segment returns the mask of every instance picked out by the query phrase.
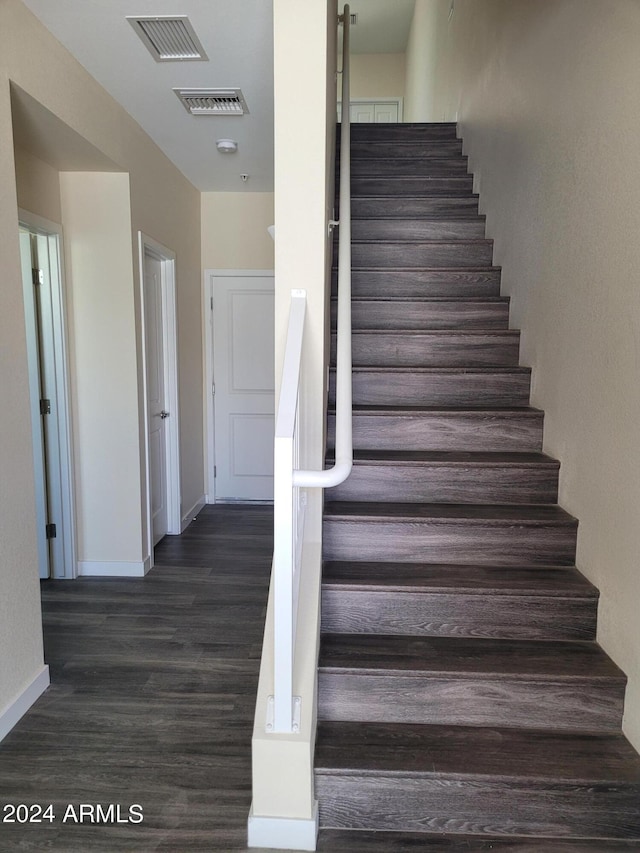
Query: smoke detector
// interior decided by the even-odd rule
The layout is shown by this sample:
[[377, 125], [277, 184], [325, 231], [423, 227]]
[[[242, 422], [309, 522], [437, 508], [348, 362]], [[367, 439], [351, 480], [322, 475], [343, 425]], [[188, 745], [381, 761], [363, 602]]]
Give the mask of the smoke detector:
[[218, 139], [216, 142], [216, 146], [219, 152], [227, 154], [234, 153], [238, 150], [238, 145], [236, 141], [231, 139]]
[[177, 16], [126, 16], [128, 20], [151, 54], [157, 62], [207, 60], [208, 58], [187, 16]]

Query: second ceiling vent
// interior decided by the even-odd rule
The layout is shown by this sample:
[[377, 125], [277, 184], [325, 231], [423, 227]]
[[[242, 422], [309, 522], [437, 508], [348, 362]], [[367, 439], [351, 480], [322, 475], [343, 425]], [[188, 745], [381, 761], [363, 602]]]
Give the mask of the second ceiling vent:
[[177, 16], [126, 16], [128, 20], [154, 58], [157, 62], [207, 60], [208, 58], [187, 16]]
[[242, 93], [240, 89], [173, 89], [187, 111], [191, 114], [197, 116], [232, 115], [241, 116], [249, 112]]

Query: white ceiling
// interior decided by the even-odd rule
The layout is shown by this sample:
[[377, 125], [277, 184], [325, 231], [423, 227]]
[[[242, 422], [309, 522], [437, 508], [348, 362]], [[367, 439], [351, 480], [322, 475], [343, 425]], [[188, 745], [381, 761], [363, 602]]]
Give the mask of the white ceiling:
[[[23, 0], [35, 15], [109, 93], [132, 115], [179, 169], [200, 191], [271, 191], [273, 187], [273, 71], [272, 0], [101, 0]], [[405, 50], [415, 0], [351, 0], [351, 12], [358, 12], [358, 25], [352, 29], [352, 48], [355, 53], [397, 53]], [[127, 20], [126, 15], [178, 15], [187, 15], [210, 60], [206, 61], [156, 63]], [[193, 117], [185, 111], [172, 89], [178, 87], [208, 88], [241, 88], [250, 113], [244, 116]], [[214, 145], [217, 138], [232, 138], [238, 142], [238, 153], [231, 155], [219, 154]], [[250, 175], [246, 183], [239, 177], [243, 173]]]

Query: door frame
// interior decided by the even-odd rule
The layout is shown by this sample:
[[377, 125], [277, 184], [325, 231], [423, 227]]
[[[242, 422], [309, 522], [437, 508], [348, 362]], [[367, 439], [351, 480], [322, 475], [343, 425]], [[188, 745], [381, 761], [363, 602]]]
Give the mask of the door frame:
[[167, 535], [177, 535], [181, 534], [180, 456], [179, 447], [179, 413], [177, 347], [176, 277], [175, 271], [176, 257], [174, 252], [140, 231], [138, 235], [140, 315], [141, 330], [142, 396], [144, 429], [143, 434], [145, 480], [144, 509], [146, 515], [148, 559], [151, 568], [154, 564], [154, 555], [151, 495], [149, 439], [149, 415], [147, 397], [147, 368], [144, 275], [144, 258], [147, 253], [161, 262], [161, 292], [164, 368], [164, 386], [165, 400], [170, 416], [165, 422], [166, 489], [167, 505]]
[[276, 272], [272, 269], [263, 270], [251, 269], [247, 270], [239, 269], [205, 269], [203, 279], [203, 300], [202, 307], [204, 348], [203, 353], [204, 363], [203, 368], [205, 395], [205, 499], [207, 504], [215, 504], [215, 431], [214, 408], [215, 368], [213, 360], [213, 317], [214, 295], [216, 278], [249, 277], [269, 277], [274, 278]]
[[[29, 390], [32, 412], [32, 437], [35, 473], [37, 538], [40, 570], [46, 560], [52, 579], [73, 579], [77, 577], [76, 523], [74, 481], [74, 467], [68, 346], [62, 226], [23, 209], [18, 209], [18, 225], [31, 233], [45, 238], [48, 242], [51, 301], [51, 328], [45, 337], [43, 357], [52, 365], [53, 387], [51, 392], [57, 425], [58, 447], [55, 476], [58, 486], [50, 496], [61, 547], [57, 548], [58, 558], [51, 554], [45, 532], [47, 475], [43, 466], [43, 436], [40, 409], [40, 368], [36, 360], [38, 344], [35, 338], [35, 307], [30, 276], [23, 275], [25, 306], [25, 318], [29, 365]], [[55, 460], [48, 459], [49, 466]]]

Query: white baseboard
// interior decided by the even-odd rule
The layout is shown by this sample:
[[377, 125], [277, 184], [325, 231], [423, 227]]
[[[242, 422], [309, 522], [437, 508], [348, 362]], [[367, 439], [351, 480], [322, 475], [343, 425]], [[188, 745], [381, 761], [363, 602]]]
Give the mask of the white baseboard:
[[308, 851], [316, 851], [316, 846], [319, 826], [318, 817], [318, 806], [317, 801], [314, 805], [314, 811], [312, 819], [302, 819], [254, 816], [252, 805], [248, 820], [248, 847], [256, 847]]
[[12, 703], [0, 713], [0, 742], [9, 733], [22, 717], [50, 685], [49, 667], [45, 664], [40, 672], [35, 677], [32, 681]]
[[193, 506], [189, 511], [184, 514], [181, 523], [181, 533], [184, 531], [204, 507], [208, 502], [207, 497], [203, 495]]
[[147, 574], [151, 567], [151, 560], [147, 557], [144, 561], [136, 562], [116, 561], [118, 562], [102, 561], [78, 561], [78, 576], [87, 577], [98, 577], [102, 576], [109, 577], [143, 577]]

